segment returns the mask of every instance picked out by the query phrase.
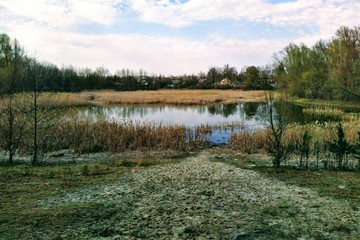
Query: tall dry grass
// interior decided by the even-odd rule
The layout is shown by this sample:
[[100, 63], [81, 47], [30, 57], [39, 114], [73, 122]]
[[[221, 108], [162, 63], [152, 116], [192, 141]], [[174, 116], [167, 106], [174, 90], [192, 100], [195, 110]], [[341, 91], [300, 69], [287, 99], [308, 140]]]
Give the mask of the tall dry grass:
[[251, 154], [260, 152], [264, 150], [267, 138], [267, 131], [265, 130], [257, 130], [253, 132], [246, 131], [242, 131], [237, 133], [233, 133], [231, 136], [230, 143], [230, 147], [233, 149], [241, 151], [241, 152]]
[[[289, 125], [284, 137], [284, 143], [287, 145], [292, 145], [296, 151], [294, 152], [294, 156], [291, 158], [296, 160], [300, 150], [302, 141], [302, 136], [306, 130], [311, 135], [310, 143], [310, 147], [312, 166], [318, 166], [321, 164], [326, 167], [336, 166], [334, 156], [329, 150], [329, 143], [338, 137], [336, 131], [338, 125], [335, 121], [329, 123], [313, 123], [304, 125], [294, 124]], [[251, 153], [265, 152], [267, 145], [270, 132], [266, 128], [264, 130], [259, 130], [252, 132], [243, 131], [238, 133], [233, 133], [231, 137], [230, 147], [245, 153], [253, 154]], [[347, 121], [342, 123], [344, 130], [346, 139], [351, 144], [355, 144], [358, 138], [358, 132], [360, 132], [360, 126], [359, 121]], [[354, 157], [350, 157], [350, 166], [354, 168], [358, 161]]]
[[[88, 100], [78, 94], [74, 93], [64, 93], [44, 92], [39, 95], [37, 100], [38, 102], [39, 108], [56, 108], [58, 109], [72, 107], [78, 107], [91, 105]], [[22, 108], [30, 108], [33, 103], [33, 93], [20, 93], [13, 96], [13, 100], [17, 105], [21, 105]], [[9, 101], [10, 100], [6, 97], [0, 99], [0, 109], [6, 107]]]
[[252, 91], [230, 90], [167, 90], [145, 91], [124, 91], [124, 92], [108, 90], [96, 91], [60, 94], [58, 100], [69, 106], [75, 106], [87, 104], [90, 105], [94, 104], [97, 105], [126, 104], [165, 104], [188, 105], [196, 105], [216, 103], [232, 103], [241, 101], [242, 102], [261, 102], [265, 101], [266, 91]]
[[70, 149], [77, 153], [84, 153], [108, 151], [117, 152], [122, 152], [128, 150], [164, 150], [169, 149], [183, 151], [189, 151], [205, 145], [206, 141], [205, 133], [200, 129], [193, 130], [184, 126], [167, 126], [159, 124], [147, 124], [136, 122], [114, 122], [100, 121], [96, 122], [86, 121], [77, 121], [65, 121], [54, 130], [53, 135], [54, 139], [52, 148], [63, 149]]
[[332, 121], [341, 121], [346, 117], [346, 113], [343, 110], [335, 108], [324, 108], [314, 107], [312, 108], [304, 108], [303, 111], [305, 117], [308, 116], [312, 117], [312, 119], [318, 119], [318, 120], [323, 122]]

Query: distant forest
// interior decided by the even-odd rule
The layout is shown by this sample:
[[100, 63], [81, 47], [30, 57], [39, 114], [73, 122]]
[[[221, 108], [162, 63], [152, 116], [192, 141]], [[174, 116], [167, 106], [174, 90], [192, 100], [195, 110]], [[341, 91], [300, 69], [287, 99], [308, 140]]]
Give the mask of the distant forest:
[[275, 54], [272, 66], [260, 67], [253, 66], [245, 67], [239, 72], [236, 67], [226, 65], [219, 67], [210, 67], [207, 73], [200, 73], [195, 75], [167, 76], [149, 74], [143, 70], [136, 71], [128, 69], [122, 69], [111, 75], [108, 69], [101, 67], [94, 70], [86, 68], [82, 69], [71, 66], [59, 67], [53, 64], [40, 62], [35, 58], [27, 56], [24, 49], [16, 39], [12, 39], [6, 34], [0, 34], [0, 93], [4, 94], [25, 91], [32, 91], [35, 86], [38, 91], [78, 92], [85, 90], [112, 89], [121, 91], [130, 90], [153, 90], [166, 88], [189, 89], [228, 89], [265, 90], [278, 89], [287, 91], [294, 96], [312, 98], [347, 100], [352, 100], [353, 96], [349, 92], [360, 93], [360, 27], [340, 27], [334, 37], [330, 40], [325, 41], [321, 40], [311, 47], [304, 45], [289, 44], [281, 51]]

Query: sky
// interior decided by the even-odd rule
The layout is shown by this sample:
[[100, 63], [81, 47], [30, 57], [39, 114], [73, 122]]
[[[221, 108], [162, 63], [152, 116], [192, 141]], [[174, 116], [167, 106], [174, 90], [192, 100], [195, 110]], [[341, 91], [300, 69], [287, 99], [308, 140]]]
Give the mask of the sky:
[[71, 65], [81, 68], [86, 67], [90, 68], [105, 67], [113, 73], [124, 68], [136, 70], [143, 69], [149, 73], [170, 75], [189, 74], [196, 74], [201, 71], [207, 72], [210, 66], [221, 66], [228, 64], [240, 70], [247, 65], [264, 66], [272, 63], [274, 53], [278, 52], [290, 43], [304, 43], [310, 46], [320, 39], [329, 40], [340, 26], [354, 27], [360, 25], [360, 0], [185, 0], [0, 0], [0, 33], [6, 33], [12, 38], [16, 38], [25, 49], [28, 55], [35, 57], [39, 60], [54, 63], [60, 67]]

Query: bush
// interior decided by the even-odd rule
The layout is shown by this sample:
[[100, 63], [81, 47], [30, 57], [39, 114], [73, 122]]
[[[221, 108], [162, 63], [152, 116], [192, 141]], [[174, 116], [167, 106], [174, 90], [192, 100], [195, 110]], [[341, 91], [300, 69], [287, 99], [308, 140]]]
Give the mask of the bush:
[[292, 140], [286, 140], [285, 136], [288, 131], [289, 127], [288, 121], [286, 117], [286, 112], [288, 111], [285, 100], [280, 100], [275, 113], [275, 106], [271, 94], [267, 114], [268, 114], [267, 118], [269, 126], [268, 127], [268, 136], [267, 140], [266, 149], [268, 153], [272, 158], [273, 166], [279, 168], [282, 162], [286, 162], [291, 155], [294, 151], [295, 145]]
[[85, 164], [85, 165], [82, 166], [81, 174], [84, 176], [88, 176], [90, 172], [89, 170], [89, 166]]
[[337, 128], [337, 135], [333, 141], [329, 145], [329, 151], [333, 153], [335, 155], [335, 159], [337, 163], [337, 168], [342, 169], [347, 168], [348, 164], [348, 157], [347, 159], [348, 154], [352, 153], [353, 151], [353, 146], [346, 140], [344, 131], [341, 123], [340, 122]]
[[356, 160], [357, 158], [358, 163], [357, 167], [359, 171], [360, 169], [360, 132], [358, 132], [358, 138], [355, 145], [354, 146], [353, 150]]
[[[309, 130], [305, 130], [302, 136], [302, 137], [301, 141], [299, 145], [300, 161], [300, 168], [306, 167], [304, 168], [307, 169], [308, 169], [308, 163], [310, 152], [310, 146], [311, 136], [308, 131]], [[303, 160], [305, 160], [305, 166], [302, 165], [304, 164]]]

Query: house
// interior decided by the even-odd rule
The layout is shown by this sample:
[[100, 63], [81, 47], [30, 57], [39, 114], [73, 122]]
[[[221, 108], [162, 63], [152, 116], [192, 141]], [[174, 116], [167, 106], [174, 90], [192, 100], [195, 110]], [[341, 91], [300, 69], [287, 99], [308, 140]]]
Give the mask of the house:
[[137, 83], [142, 86], [148, 86], [149, 84], [149, 82], [148, 82], [146, 77], [144, 76], [142, 76], [137, 79]]
[[233, 83], [230, 79], [226, 78], [225, 78], [218, 83], [217, 84], [224, 86], [232, 86], [233, 84]]
[[170, 82], [168, 85], [169, 88], [174, 88], [178, 87], [181, 82], [181, 79], [176, 78], [172, 78], [171, 77]]

